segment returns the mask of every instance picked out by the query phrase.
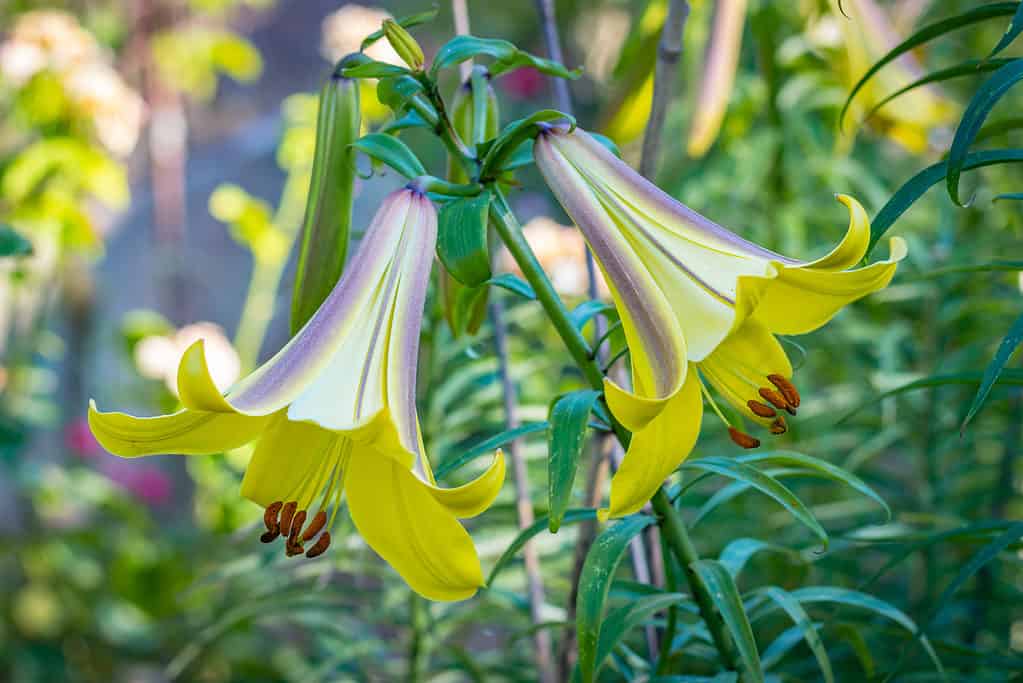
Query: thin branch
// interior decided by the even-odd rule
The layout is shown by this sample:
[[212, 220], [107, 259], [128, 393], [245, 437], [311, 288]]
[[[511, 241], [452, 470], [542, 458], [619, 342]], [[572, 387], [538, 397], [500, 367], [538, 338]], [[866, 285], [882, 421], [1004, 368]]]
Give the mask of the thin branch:
[[[489, 305], [489, 314], [492, 327], [505, 415], [505, 429], [510, 430], [517, 428], [520, 424], [517, 413], [516, 388], [510, 376], [508, 360], [509, 356], [502, 301], [495, 297]], [[520, 528], [525, 529], [535, 522], [529, 487], [529, 481], [526, 463], [521, 451], [521, 439], [515, 439], [507, 447], [515, 490], [517, 515]], [[532, 541], [528, 541], [522, 549], [526, 575], [531, 622], [535, 627], [543, 623], [544, 587], [537, 550]], [[555, 683], [556, 679], [553, 665], [550, 632], [545, 629], [538, 629], [534, 631], [535, 658], [538, 676], [541, 683]]]
[[684, 27], [689, 14], [689, 3], [685, 0], [670, 0], [667, 14], [658, 47], [654, 75], [654, 87], [650, 114], [643, 142], [639, 171], [643, 176], [653, 180], [657, 170], [663, 130], [668, 108], [672, 98], [672, 92], [678, 66], [682, 53]]
[[[558, 31], [554, 4], [554, 0], [536, 0], [536, 5], [543, 29], [545, 43], [549, 59], [559, 63], [565, 64]], [[573, 114], [573, 106], [568, 81], [560, 77], [551, 79], [555, 95], [557, 109], [567, 114]]]
[[[470, 33], [470, 23], [467, 0], [452, 0], [452, 10], [456, 35], [466, 35]], [[460, 75], [463, 82], [468, 79], [471, 73], [473, 64], [473, 60], [466, 60], [460, 64]]]

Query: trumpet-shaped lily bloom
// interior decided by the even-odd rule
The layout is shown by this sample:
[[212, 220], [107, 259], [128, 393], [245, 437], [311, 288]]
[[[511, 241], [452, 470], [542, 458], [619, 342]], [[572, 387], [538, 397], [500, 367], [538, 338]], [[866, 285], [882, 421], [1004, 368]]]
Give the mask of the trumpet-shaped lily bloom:
[[630, 351], [632, 374], [631, 391], [605, 378], [605, 396], [612, 415], [634, 434], [626, 457], [612, 481], [609, 507], [603, 516], [620, 516], [638, 511], [694, 447], [701, 424], [704, 396], [728, 427], [733, 441], [744, 447], [757, 447], [760, 441], [730, 423], [716, 405], [711, 390], [775, 435], [787, 431], [783, 412], [794, 415], [801, 399], [792, 382], [792, 366], [774, 334], [805, 334], [825, 324], [845, 305], [887, 285], [907, 250], [903, 241], [894, 237], [889, 260], [851, 270], [865, 255], [871, 230], [864, 209], [851, 196], [837, 196], [850, 211], [849, 231], [829, 254], [809, 263], [779, 255], [744, 239], [689, 209], [654, 186], [582, 130], [556, 126], [543, 130], [534, 148], [536, 162], [556, 197], [581, 230], [592, 249], [611, 290]]
[[242, 483], [242, 495], [266, 508], [264, 543], [283, 537], [287, 555], [318, 556], [330, 545], [330, 529], [344, 493], [354, 524], [369, 546], [390, 563], [415, 591], [437, 601], [469, 598], [484, 583], [473, 541], [457, 519], [475, 516], [491, 505], [504, 479], [504, 463], [500, 452], [484, 475], [463, 486], [447, 490], [437, 486], [425, 454], [415, 406], [416, 368], [419, 334], [437, 231], [437, 213], [428, 199], [416, 190], [404, 189], [389, 195], [375, 216], [350, 267], [312, 318], [273, 358], [222, 394], [210, 378], [201, 339], [185, 353], [178, 370], [178, 388], [183, 409], [173, 414], [148, 418], [101, 412], [90, 405], [89, 424], [100, 443], [114, 454], [129, 457], [159, 453], [212, 454], [256, 441], [254, 452]]

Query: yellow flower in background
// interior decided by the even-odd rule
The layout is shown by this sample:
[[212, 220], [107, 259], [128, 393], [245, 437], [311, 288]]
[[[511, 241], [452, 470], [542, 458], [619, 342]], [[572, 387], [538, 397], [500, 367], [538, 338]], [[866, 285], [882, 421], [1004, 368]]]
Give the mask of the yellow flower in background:
[[489, 469], [473, 482], [451, 490], [437, 487], [424, 450], [415, 406], [418, 342], [437, 229], [437, 213], [427, 197], [411, 189], [392, 193], [381, 206], [349, 268], [315, 315], [273, 358], [222, 394], [210, 376], [202, 340], [195, 343], [184, 355], [178, 368], [177, 385], [183, 409], [173, 414], [149, 418], [102, 412], [90, 405], [89, 425], [102, 446], [126, 458], [159, 453], [212, 454], [257, 441], [242, 483], [242, 495], [266, 508], [264, 543], [284, 536], [286, 554], [316, 557], [330, 545], [330, 529], [344, 494], [353, 520], [362, 537], [420, 594], [435, 601], [468, 599], [484, 582], [472, 539], [456, 519], [475, 516], [491, 505], [503, 482], [504, 464], [500, 451]]
[[[838, 24], [844, 53], [843, 75], [848, 91], [882, 57], [903, 40], [885, 11], [872, 0], [850, 0], [842, 5], [848, 17], [836, 16], [825, 19]], [[872, 118], [890, 138], [912, 152], [918, 153], [926, 150], [930, 129], [950, 122], [953, 112], [952, 105], [933, 86], [923, 86], [907, 92], [874, 114]], [[853, 120], [872, 108], [888, 95], [922, 77], [924, 73], [915, 55], [907, 53], [881, 68], [856, 96], [848, 116]]]
[[741, 48], [748, 0], [723, 0], [716, 4], [710, 38], [706, 48], [699, 88], [694, 107], [687, 145], [687, 153], [692, 157], [702, 157], [709, 149], [719, 134], [728, 104], [732, 96]]
[[865, 255], [870, 235], [869, 219], [861, 206], [849, 196], [837, 197], [851, 212], [847, 236], [827, 255], [810, 263], [779, 255], [742, 238], [679, 203], [630, 168], [582, 130], [556, 126], [543, 131], [534, 147], [535, 161], [558, 200], [578, 226], [593, 251], [611, 291], [630, 350], [633, 386], [630, 391], [605, 378], [605, 396], [612, 414], [634, 434], [628, 452], [612, 482], [609, 508], [601, 513], [608, 518], [637, 512], [692, 450], [700, 429], [704, 396], [729, 428], [733, 441], [744, 447], [757, 447], [760, 441], [736, 428], [718, 409], [707, 385], [750, 419], [778, 435], [787, 429], [781, 410], [794, 415], [801, 399], [792, 382], [792, 367], [774, 334], [804, 334], [824, 325], [845, 305], [887, 286], [907, 248], [900, 238], [892, 238], [890, 259], [850, 271]]

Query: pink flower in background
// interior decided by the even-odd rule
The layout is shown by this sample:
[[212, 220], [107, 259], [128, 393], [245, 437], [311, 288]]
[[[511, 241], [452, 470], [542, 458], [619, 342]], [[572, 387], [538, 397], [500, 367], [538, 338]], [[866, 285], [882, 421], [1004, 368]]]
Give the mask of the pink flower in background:
[[64, 437], [65, 445], [76, 455], [83, 458], [92, 458], [103, 453], [103, 449], [93, 435], [85, 418], [78, 418], [66, 424], [64, 430]]
[[158, 467], [141, 463], [127, 461], [115, 458], [105, 458], [102, 463], [101, 470], [111, 481], [143, 502], [151, 506], [162, 506], [170, 502], [173, 492], [173, 483], [170, 477]]
[[523, 67], [510, 72], [502, 77], [499, 82], [503, 89], [511, 95], [519, 99], [531, 99], [543, 94], [545, 87], [544, 77], [537, 71], [530, 67]]

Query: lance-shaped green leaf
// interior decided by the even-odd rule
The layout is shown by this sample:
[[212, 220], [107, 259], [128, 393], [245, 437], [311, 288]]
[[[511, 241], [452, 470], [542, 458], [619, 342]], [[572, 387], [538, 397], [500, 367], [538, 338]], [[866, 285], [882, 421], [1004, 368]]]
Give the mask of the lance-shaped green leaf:
[[693, 563], [691, 567], [711, 596], [713, 603], [720, 614], [731, 635], [746, 675], [743, 680], [763, 683], [764, 675], [757, 646], [750, 623], [737, 588], [731, 575], [724, 566], [714, 560], [703, 559]]
[[362, 137], [353, 143], [354, 147], [371, 157], [375, 161], [385, 164], [407, 178], [412, 179], [426, 174], [426, 170], [419, 159], [405, 143], [393, 136], [377, 133], [372, 133]]
[[448, 273], [462, 284], [471, 287], [481, 286], [491, 277], [490, 260], [487, 236], [488, 215], [491, 196], [487, 190], [474, 197], [467, 197], [446, 203], [440, 213], [437, 252]]
[[[537, 519], [533, 524], [519, 532], [502, 554], [496, 563], [487, 579], [487, 584], [491, 586], [498, 574], [506, 568], [514, 557], [525, 545], [529, 540], [548, 531], [548, 518], [544, 516]], [[597, 520], [597, 509], [585, 508], [568, 510], [564, 515], [563, 524], [568, 525], [590, 520]]]
[[597, 670], [597, 646], [606, 603], [615, 572], [630, 541], [655, 520], [648, 516], [633, 516], [625, 518], [606, 528], [594, 541], [587, 555], [579, 578], [576, 609], [577, 616], [576, 625], [578, 645], [578, 667], [582, 683], [592, 683]]
[[369, 78], [389, 78], [398, 77], [412, 74], [407, 68], [383, 62], [375, 61], [371, 61], [354, 66], [348, 67], [343, 70], [343, 75], [348, 78], [358, 79]]
[[500, 287], [521, 297], [528, 300], [535, 300], [536, 296], [535, 292], [530, 285], [521, 278], [509, 273], [506, 273], [495, 276], [486, 282], [491, 285]]
[[961, 119], [949, 151], [946, 183], [949, 195], [956, 204], [962, 206], [959, 196], [959, 179], [967, 158], [969, 149], [991, 110], [1004, 95], [1017, 83], [1023, 79], [1023, 58], [1011, 61], [1000, 68], [987, 80], [980, 87], [971, 99]]
[[33, 250], [32, 243], [15, 230], [10, 226], [5, 224], [0, 224], [0, 258], [7, 257], [27, 256], [31, 254]]
[[443, 479], [446, 475], [485, 454], [491, 453], [496, 449], [507, 444], [520, 437], [530, 434], [547, 430], [548, 422], [537, 422], [522, 425], [513, 429], [502, 432], [477, 444], [461, 455], [448, 459], [437, 468], [435, 475], [438, 479]]
[[[920, 198], [925, 192], [946, 176], [949, 162], [941, 161], [919, 172], [899, 188], [871, 221], [871, 235], [866, 256], [868, 256], [880, 239], [902, 214]], [[1023, 149], [997, 149], [976, 152], [967, 155], [960, 166], [962, 171], [998, 164], [1023, 162]]]
[[1012, 15], [1017, 11], [1019, 2], [997, 2], [984, 5], [954, 16], [924, 26], [893, 48], [870, 68], [852, 88], [841, 110], [839, 120], [843, 121], [854, 97], [879, 70], [902, 55], [934, 38], [973, 24], [995, 18]]
[[1019, 3], [1011, 21], [1005, 32], [988, 56], [988, 59], [992, 58], [1011, 44], [1019, 35], [1023, 30], [1023, 3]]
[[790, 512], [795, 519], [812, 531], [826, 547], [828, 543], [828, 535], [816, 518], [799, 497], [775, 478], [755, 468], [732, 459], [716, 456], [711, 456], [683, 462], [682, 468], [713, 472], [745, 483], [772, 498]]
[[790, 593], [776, 586], [768, 586], [756, 592], [769, 598], [789, 616], [799, 630], [817, 662], [824, 680], [828, 683], [834, 683], [834, 675], [829, 656], [815, 626], [803, 607]]
[[522, 119], [517, 120], [507, 125], [493, 142], [487, 148], [481, 164], [480, 178], [494, 178], [502, 172], [506, 163], [522, 144], [536, 137], [542, 129], [542, 124], [551, 121], [569, 120], [570, 124], [569, 130], [575, 130], [575, 119], [569, 115], [556, 110], [542, 110]]
[[[434, 8], [425, 11], [404, 16], [394, 20], [398, 25], [406, 29], [427, 23], [435, 19], [439, 11], [436, 5]], [[367, 36], [361, 43], [360, 50], [364, 51], [385, 36], [383, 27]]]
[[328, 81], [321, 89], [317, 121], [317, 129], [309, 191], [305, 213], [291, 309], [291, 333], [295, 334], [318, 309], [340, 278], [344, 267], [349, 239], [356, 170], [355, 160], [356, 152], [350, 145], [358, 138], [360, 127], [359, 83], [339, 74], [346, 61], [342, 60]]
[[737, 538], [728, 543], [719, 555], [718, 561], [735, 579], [751, 558], [758, 553], [767, 551], [784, 555], [799, 560], [799, 555], [788, 548], [753, 538]]
[[1023, 316], [1019, 316], [1001, 342], [994, 357], [985, 369], [979, 388], [961, 425], [960, 432], [964, 431], [969, 423], [982, 407], [994, 385], [998, 380], [1011, 356], [1023, 340]]
[[377, 97], [380, 102], [396, 112], [403, 112], [407, 109], [410, 98], [422, 93], [424, 89], [420, 81], [409, 75], [403, 75], [391, 78], [384, 78], [379, 81], [377, 87]]
[[628, 604], [609, 612], [601, 625], [596, 654], [595, 666], [598, 671], [617, 644], [627, 635], [629, 631], [641, 625], [657, 613], [685, 600], [688, 597], [680, 593], [659, 593], [638, 598]]
[[495, 59], [489, 66], [489, 71], [495, 76], [518, 67], [531, 67], [542, 73], [553, 76], [572, 79], [577, 78], [581, 73], [581, 69], [570, 70], [561, 64], [534, 56], [519, 49], [507, 40], [479, 38], [469, 35], [460, 35], [452, 39], [439, 50], [430, 69], [430, 74], [434, 79], [440, 70], [451, 67], [478, 56], [487, 56]]
[[1013, 60], [1010, 59], [987, 59], [985, 60], [968, 60], [954, 66], [932, 72], [914, 81], [886, 96], [877, 103], [864, 115], [863, 120], [867, 120], [881, 108], [896, 98], [917, 88], [930, 84], [967, 76], [971, 76], [996, 70]]
[[548, 472], [549, 528], [552, 533], [557, 532], [570, 500], [578, 464], [583, 449], [591, 411], [601, 393], [590, 390], [583, 390], [570, 393], [558, 399], [551, 408], [549, 418], [550, 428], [548, 434]]

